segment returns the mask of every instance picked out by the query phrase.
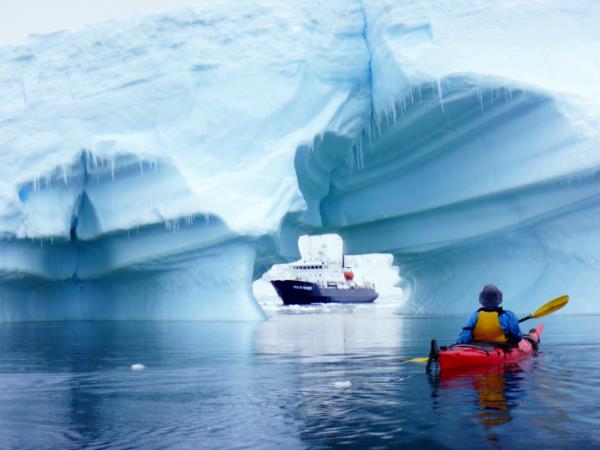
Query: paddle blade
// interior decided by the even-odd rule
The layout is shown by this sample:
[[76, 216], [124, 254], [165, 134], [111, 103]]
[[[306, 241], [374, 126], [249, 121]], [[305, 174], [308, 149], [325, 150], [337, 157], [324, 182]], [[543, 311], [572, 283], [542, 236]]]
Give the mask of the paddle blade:
[[416, 357], [418, 358], [414, 358], [406, 360], [405, 362], [425, 363], [427, 363], [429, 358], [427, 357]]
[[556, 298], [545, 304], [539, 308], [533, 313], [531, 315], [532, 318], [538, 318], [546, 316], [564, 307], [568, 303], [569, 299], [569, 295], [563, 295], [563, 296]]

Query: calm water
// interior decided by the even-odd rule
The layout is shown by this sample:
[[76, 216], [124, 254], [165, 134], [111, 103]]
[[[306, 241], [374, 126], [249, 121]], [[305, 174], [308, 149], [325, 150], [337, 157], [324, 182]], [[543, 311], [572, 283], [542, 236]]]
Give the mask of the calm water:
[[[425, 376], [423, 364], [401, 363], [402, 358], [425, 355], [432, 335], [444, 342], [452, 341], [465, 318], [414, 318], [392, 315], [390, 310], [367, 307], [278, 311], [265, 323], [36, 323], [0, 325], [0, 447], [5, 448], [253, 448], [387, 448], [394, 447], [467, 449], [496, 448], [600, 448], [600, 316], [559, 316], [546, 318], [540, 356], [508, 372], [486, 371], [455, 376]], [[145, 364], [145, 371], [131, 371], [131, 364]]]

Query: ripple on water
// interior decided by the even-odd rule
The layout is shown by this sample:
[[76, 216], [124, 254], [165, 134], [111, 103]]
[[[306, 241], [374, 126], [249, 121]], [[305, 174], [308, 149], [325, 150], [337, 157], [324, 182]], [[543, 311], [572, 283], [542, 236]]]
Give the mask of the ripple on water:
[[[426, 376], [422, 364], [404, 364], [402, 359], [423, 355], [432, 336], [449, 343], [462, 324], [464, 317], [412, 318], [374, 309], [275, 315], [271, 320], [259, 324], [139, 323], [96, 323], [0, 325], [0, 433], [6, 446], [16, 448], [134, 448], [195, 447], [201, 442], [204, 448], [388, 448], [393, 447], [469, 449], [474, 448], [530, 448], [531, 441], [541, 448], [590, 448], [598, 444], [600, 383], [595, 375], [600, 370], [600, 334], [594, 320], [584, 317], [560, 317], [547, 321], [539, 356], [512, 368], [447, 375]], [[133, 372], [131, 365], [143, 363], [149, 369]]]

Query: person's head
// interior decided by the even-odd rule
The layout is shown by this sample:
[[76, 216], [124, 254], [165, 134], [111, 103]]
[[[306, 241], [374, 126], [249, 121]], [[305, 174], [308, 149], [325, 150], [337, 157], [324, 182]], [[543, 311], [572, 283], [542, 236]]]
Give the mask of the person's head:
[[497, 308], [501, 304], [503, 299], [501, 291], [494, 285], [489, 284], [484, 287], [479, 296], [479, 301], [484, 308], [489, 309]]

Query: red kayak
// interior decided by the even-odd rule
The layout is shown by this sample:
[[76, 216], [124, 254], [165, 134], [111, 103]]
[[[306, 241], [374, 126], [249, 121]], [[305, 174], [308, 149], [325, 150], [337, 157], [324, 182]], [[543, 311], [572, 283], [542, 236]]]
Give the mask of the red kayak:
[[457, 344], [447, 348], [442, 347], [438, 350], [437, 345], [434, 340], [432, 343], [432, 348], [427, 365], [427, 369], [429, 372], [433, 363], [437, 363], [440, 369], [458, 369], [468, 367], [501, 365], [519, 362], [532, 356], [537, 350], [544, 324], [540, 324], [527, 335], [519, 342], [518, 346], [512, 347], [500, 344], [488, 343], [466, 344]]

